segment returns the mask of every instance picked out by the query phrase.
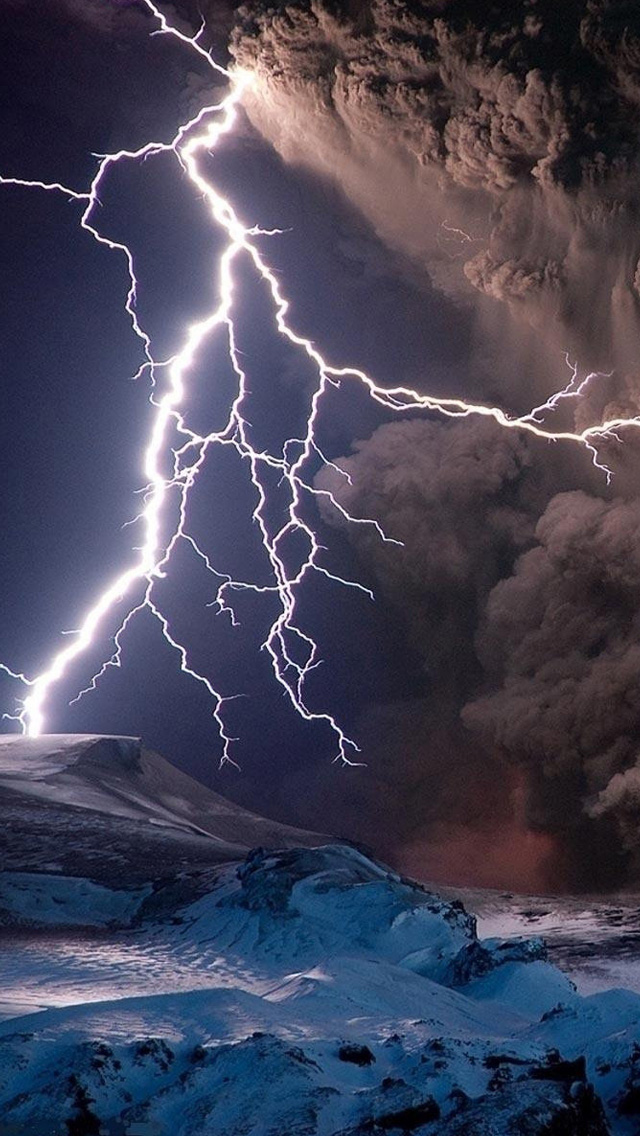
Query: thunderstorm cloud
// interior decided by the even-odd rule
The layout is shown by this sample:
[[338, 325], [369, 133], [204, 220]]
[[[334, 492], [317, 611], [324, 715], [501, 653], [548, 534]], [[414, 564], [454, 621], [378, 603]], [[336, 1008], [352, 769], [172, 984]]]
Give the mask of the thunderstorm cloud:
[[[602, 0], [502, 2], [487, 7], [468, 0], [254, 3], [239, 6], [230, 48], [235, 59], [258, 75], [246, 107], [253, 123], [284, 158], [339, 186], [391, 250], [417, 265], [430, 286], [452, 298], [472, 332], [468, 374], [458, 376], [461, 397], [476, 380], [508, 410], [522, 413], [565, 384], [565, 351], [586, 371], [602, 371], [562, 420], [581, 429], [614, 413], [637, 414], [640, 379], [637, 356], [640, 327], [640, 146], [640, 12], [635, 4]], [[486, 424], [399, 421], [380, 428], [336, 461], [350, 474], [351, 484], [329, 469], [317, 481], [357, 514], [376, 517], [404, 549], [382, 544], [363, 528], [344, 530], [406, 628], [407, 640], [422, 660], [424, 691], [408, 730], [406, 705], [379, 711], [393, 725], [372, 731], [371, 754], [396, 732], [394, 784], [406, 777], [411, 790], [388, 789], [396, 843], [416, 844], [421, 821], [408, 797], [428, 793], [436, 772], [437, 824], [494, 813], [497, 827], [507, 821], [491, 785], [502, 778], [522, 801], [521, 824], [532, 834], [545, 834], [562, 850], [571, 883], [620, 880], [622, 871], [638, 874], [640, 799], [640, 615], [640, 505], [637, 499], [637, 449], [631, 439], [624, 456], [614, 439], [619, 476], [610, 487], [572, 453], [559, 457]], [[443, 755], [447, 748], [474, 777], [460, 777], [457, 795]], [[435, 832], [433, 814], [422, 812], [423, 835]]]
[[[218, 59], [248, 67], [254, 75], [234, 144], [240, 172], [228, 174], [242, 212], [248, 214], [242, 170], [251, 170], [250, 145], [255, 136], [274, 163], [258, 181], [264, 202], [275, 166], [317, 202], [342, 202], [341, 267], [350, 287], [359, 271], [375, 302], [367, 312], [356, 286], [335, 291], [351, 299], [369, 365], [380, 355], [380, 383], [415, 385], [423, 393], [471, 398], [523, 415], [569, 382], [568, 356], [581, 376], [597, 371], [580, 399], [566, 400], [549, 416], [551, 428], [574, 429], [640, 411], [640, 8], [624, 0], [499, 0], [491, 5], [462, 0], [177, 0], [162, 7], [187, 30], [203, 30]], [[639, 448], [631, 430], [598, 444], [598, 453], [614, 472], [610, 485], [588, 452], [567, 444], [551, 446], [482, 418], [451, 420], [419, 412], [358, 419], [360, 404], [335, 425], [316, 484], [356, 516], [375, 518], [397, 543], [384, 543], [372, 527], [351, 525], [322, 497], [316, 498], [326, 534], [376, 594], [374, 621], [388, 615], [389, 643], [378, 633], [372, 666], [394, 679], [373, 703], [358, 704], [354, 729], [368, 767], [335, 783], [323, 758], [282, 775], [278, 798], [271, 767], [245, 805], [299, 810], [287, 819], [361, 838], [411, 871], [526, 886], [617, 886], [640, 877], [640, 543]], [[163, 37], [149, 38], [149, 15], [133, 0], [58, 0], [73, 25], [81, 61], [83, 37], [102, 31], [118, 44], [116, 63], [82, 104], [65, 84], [31, 116], [35, 139], [71, 123], [83, 154], [164, 136], [176, 103], [190, 114], [211, 98], [210, 78], [174, 59]], [[441, 370], [404, 349], [401, 328], [422, 318], [427, 351], [437, 303], [442, 317], [432, 339], [450, 338], [458, 346]], [[312, 315], [310, 336], [324, 347], [323, 304], [307, 281], [307, 299], [295, 290], [295, 314]], [[300, 258], [331, 278], [331, 251], [316, 244]], [[385, 327], [383, 299], [411, 294], [411, 317], [391, 310]], [[280, 199], [276, 189], [265, 207], [278, 227]], [[27, 0], [4, 0], [13, 15], [29, 8]], [[83, 170], [71, 169], [70, 182], [82, 184]], [[338, 362], [347, 361], [336, 332]]]
[[255, 122], [288, 160], [309, 165], [338, 183], [390, 244], [422, 263], [433, 282], [473, 309], [486, 334], [498, 335], [493, 364], [504, 354], [504, 319], [517, 323], [521, 342], [528, 329], [543, 330], [549, 351], [539, 360], [538, 389], [556, 386], [559, 350], [570, 350], [588, 367], [634, 371], [638, 330], [638, 122], [640, 106], [640, 16], [635, 5], [598, 0], [557, 5], [546, 0], [485, 6], [458, 0], [427, 2], [381, 0], [356, 5], [314, 2], [241, 6], [232, 47], [239, 62], [256, 70], [259, 81], [247, 107]]

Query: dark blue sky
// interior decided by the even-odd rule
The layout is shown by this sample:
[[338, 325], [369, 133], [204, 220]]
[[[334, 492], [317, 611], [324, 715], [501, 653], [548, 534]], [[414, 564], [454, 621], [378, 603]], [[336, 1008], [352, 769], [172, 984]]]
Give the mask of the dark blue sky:
[[[585, 451], [528, 440], [478, 419], [395, 421], [392, 428], [361, 388], [347, 384], [327, 398], [318, 425], [320, 446], [331, 459], [353, 454], [355, 506], [401, 528], [406, 547], [396, 554], [327, 522], [310, 499], [303, 508], [325, 546], [324, 566], [375, 588], [376, 601], [317, 577], [299, 596], [301, 626], [318, 640], [323, 664], [308, 679], [309, 708], [333, 713], [363, 748], [366, 770], [334, 766], [331, 730], [302, 722], [275, 681], [262, 642], [275, 613], [272, 597], [245, 595], [238, 600], [238, 629], [208, 606], [216, 589], [188, 548], [180, 548], [155, 595], [194, 665], [225, 695], [244, 694], [225, 708], [241, 770], [218, 768], [220, 749], [207, 692], [184, 676], [148, 611], [127, 631], [122, 661], [79, 706], [67, 703], [108, 656], [123, 607], [47, 700], [50, 730], [133, 734], [218, 790], [269, 816], [366, 840], [407, 870], [517, 886], [599, 885], [618, 873], [616, 850], [627, 814], [595, 821], [590, 805], [611, 777], [602, 753], [617, 755], [617, 772], [633, 772], [637, 750], [636, 675], [618, 660], [634, 657], [635, 579], [623, 597], [602, 583], [627, 551], [637, 486], [636, 447], [607, 444], [617, 474], [610, 488]], [[302, 81], [310, 116], [319, 90], [348, 73], [356, 88], [352, 110], [375, 118], [365, 169], [373, 188], [370, 218], [395, 207], [411, 263], [384, 244], [335, 186], [347, 184], [349, 134], [339, 122], [333, 183], [306, 169], [286, 165], [244, 118], [207, 163], [207, 171], [247, 224], [284, 230], [261, 244], [291, 303], [290, 322], [333, 362], [359, 365], [380, 380], [525, 410], [567, 381], [564, 347], [578, 341], [582, 368], [594, 358], [592, 338], [613, 376], [592, 383], [578, 413], [592, 422], [611, 398], [635, 408], [636, 364], [626, 373], [625, 338], [637, 317], [634, 221], [627, 251], [618, 217], [636, 217], [637, 181], [621, 84], [611, 71], [607, 106], [618, 109], [624, 196], [592, 248], [593, 276], [582, 276], [583, 237], [617, 200], [618, 166], [599, 184], [588, 172], [592, 148], [580, 5], [572, 7], [566, 70], [556, 74], [556, 9], [545, 2], [540, 37], [517, 4], [479, 11], [459, 0], [436, 22], [429, 4], [416, 7], [416, 30], [394, 38], [392, 13], [375, 6], [368, 31], [340, 20], [347, 8], [328, 2], [316, 59], [289, 50], [287, 32], [317, 18], [301, 3], [285, 27], [270, 13], [246, 32], [256, 68], [270, 60], [284, 91]], [[132, 383], [142, 352], [123, 309], [128, 284], [124, 261], [79, 230], [80, 207], [58, 195], [4, 186], [0, 237], [2, 414], [0, 660], [33, 676], [43, 669], [106, 585], [130, 563], [140, 537], [126, 522], [139, 511], [144, 448], [152, 420], [147, 379]], [[0, 16], [0, 174], [88, 187], [99, 154], [172, 138], [179, 124], [221, 93], [204, 64], [168, 37], [150, 37], [153, 22], [142, 3], [4, 0]], [[139, 315], [159, 358], [179, 350], [186, 326], [212, 309], [221, 239], [177, 163], [166, 156], [112, 170], [101, 190], [100, 229], [133, 250], [139, 281]], [[278, 450], [285, 437], [299, 434], [310, 389], [309, 365], [275, 335], [267, 295], [244, 263], [238, 262], [237, 333], [250, 388], [247, 415], [254, 444]], [[221, 572], [265, 584], [267, 567], [250, 514], [256, 502], [246, 467], [230, 448], [212, 455], [191, 499], [190, 529]], [[224, 421], [233, 379], [220, 337], [209, 344], [189, 377], [193, 426], [210, 430]], [[441, 223], [456, 199], [455, 220], [479, 233], [469, 251], [440, 246]], [[406, 35], [417, 69], [413, 102], [396, 76], [396, 48]], [[569, 136], [586, 178], [582, 189], [553, 156]], [[410, 140], [421, 136], [429, 111], [435, 151], [418, 163]], [[614, 301], [606, 339], [597, 329], [614, 293], [631, 320], [620, 336]], [[437, 23], [444, 35], [438, 90], [429, 86]], [[388, 201], [398, 168], [394, 122], [407, 149], [394, 200]], [[231, 5], [214, 5], [215, 35], [222, 45]], [[602, 672], [611, 683], [610, 706], [591, 697]], [[602, 563], [592, 517], [600, 518], [611, 567]], [[457, 305], [429, 286], [427, 269], [458, 298]], [[549, 185], [539, 179], [540, 138], [547, 146]], [[563, 95], [581, 89], [585, 122]], [[0, 691], [9, 710], [18, 689], [3, 677]], [[461, 24], [478, 45], [471, 67]], [[314, 123], [310, 120], [305, 160], [313, 162]], [[339, 67], [332, 53], [342, 36], [347, 46]], [[565, 261], [556, 265], [558, 231], [566, 245]], [[360, 74], [371, 80], [361, 106]], [[631, 722], [622, 736], [618, 705]], [[515, 180], [499, 181], [505, 160]], [[504, 48], [506, 24], [516, 54]]]
[[[136, 530], [120, 526], [136, 512], [143, 442], [149, 427], [148, 386], [129, 381], [140, 362], [140, 349], [122, 309], [127, 284], [122, 257], [96, 245], [78, 226], [80, 208], [59, 196], [7, 187], [0, 190], [3, 210], [2, 271], [3, 411], [0, 428], [5, 467], [2, 500], [3, 543], [0, 657], [31, 675], [43, 667], [110, 577], [128, 562]], [[108, 673], [97, 692], [69, 709], [67, 702], [110, 650], [107, 633], [117, 626], [108, 620], [96, 654], [89, 653], [48, 699], [49, 729], [141, 734], [147, 743], [218, 789], [274, 814], [330, 828], [324, 805], [289, 793], [290, 776], [326, 767], [326, 778], [340, 794], [345, 774], [330, 764], [334, 744], [328, 730], [300, 722], [272, 677], [267, 656], [258, 649], [268, 625], [269, 603], [246, 600], [237, 631], [207, 607], [212, 581], [183, 553], [177, 555], [172, 583], [157, 593], [194, 660], [225, 693], [247, 693], [228, 710], [242, 772], [217, 770], [219, 748], [205, 693], [178, 673], [177, 660], [146, 612], [127, 635], [122, 670]], [[464, 335], [451, 336], [451, 314], [442, 300], [429, 302], [408, 266], [398, 264], [336, 192], [304, 173], [287, 168], [244, 124], [209, 167], [246, 220], [289, 230], [264, 245], [293, 303], [292, 320], [334, 360], [355, 362], [392, 381], [412, 379], [428, 365], [450, 365], [465, 354]], [[18, 7], [3, 14], [0, 171], [7, 175], [56, 180], [84, 190], [96, 165], [90, 154], [138, 145], [149, 137], [169, 138], [188, 108], [186, 73], [197, 69], [179, 46], [146, 36], [151, 23], [142, 16], [124, 21], [115, 32], [73, 20], [61, 5]], [[176, 349], [185, 323], [207, 310], [219, 240], [176, 165], [163, 158], [113, 174], [104, 188], [100, 228], [133, 248], [140, 277], [139, 311], [159, 357]], [[425, 687], [421, 671], [390, 608], [318, 580], [304, 593], [304, 620], [320, 641], [325, 664], [309, 683], [309, 704], [334, 712], [355, 736], [373, 704], [412, 697]], [[193, 501], [197, 536], [222, 569], [249, 578], [265, 570], [249, 515], [254, 502], [240, 460], [227, 452], [212, 462]], [[274, 337], [264, 296], [246, 274], [239, 328], [251, 368], [254, 426], [266, 442], [295, 428], [297, 364]], [[353, 439], [368, 437], [383, 418], [360, 396], [347, 391], [331, 400], [322, 423], [322, 445], [332, 457], [348, 453]], [[222, 352], [213, 344], [197, 380], [203, 416], [222, 413], [229, 384]], [[321, 527], [329, 567], [373, 583], [339, 531]], [[6, 684], [4, 705], [11, 710], [13, 688]]]

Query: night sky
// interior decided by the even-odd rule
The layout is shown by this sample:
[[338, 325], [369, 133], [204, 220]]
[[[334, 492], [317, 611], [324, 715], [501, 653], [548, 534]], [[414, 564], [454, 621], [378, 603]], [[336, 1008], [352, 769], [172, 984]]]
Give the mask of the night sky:
[[[149, 612], [142, 612], [125, 636], [122, 660], [79, 705], [66, 705], [111, 652], [116, 619], [47, 700], [50, 731], [133, 734], [218, 791], [269, 816], [365, 841], [399, 866], [426, 877], [509, 886], [611, 888], [638, 879], [640, 668], [640, 513], [637, 435], [631, 429], [599, 450], [614, 474], [610, 485], [583, 448], [543, 443], [473, 417], [455, 422], [415, 412], [390, 416], [350, 383], [328, 397], [318, 425], [321, 450], [351, 472], [352, 487], [325, 468], [316, 479], [357, 515], [375, 516], [404, 547], [383, 545], [372, 531], [348, 529], [332, 509], [308, 504], [330, 570], [372, 587], [376, 601], [317, 577], [300, 596], [303, 625], [319, 641], [323, 663], [307, 684], [310, 708], [331, 712], [361, 745], [366, 769], [342, 769], [328, 728], [300, 721], [274, 680], [262, 643], [274, 612], [270, 599], [246, 596], [238, 601], [238, 629], [209, 607], [213, 581], [183, 548], [157, 594], [190, 659], [225, 694], [245, 694], [227, 708], [238, 769], [218, 768], [220, 748], [207, 694], [184, 676]], [[637, 127], [640, 104], [640, 21], [630, 5], [601, 2], [564, 5], [560, 27], [552, 3], [473, 5], [466, 3], [325, 3], [205, 7], [207, 41], [224, 64], [236, 59], [257, 74], [238, 126], [206, 167], [246, 223], [284, 231], [259, 243], [291, 303], [290, 322], [334, 363], [361, 366], [382, 383], [500, 405], [513, 414], [527, 412], [570, 380], [565, 351], [580, 369], [607, 372], [553, 416], [553, 429], [572, 429], [639, 412]], [[151, 422], [148, 378], [131, 381], [143, 358], [123, 307], [128, 286], [124, 260], [78, 229], [81, 206], [51, 193], [5, 186], [2, 199], [2, 572], [0, 658], [11, 667], [37, 675], [108, 581], [131, 559], [142, 474], [142, 450]], [[4, 0], [1, 22], [0, 174], [87, 188], [101, 154], [173, 137], [178, 125], [224, 92], [204, 63], [168, 37], [150, 37], [156, 23], [141, 3]], [[177, 164], [165, 156], [118, 167], [104, 184], [99, 221], [101, 232], [132, 247], [140, 281], [138, 313], [158, 359], [174, 354], [186, 326], [210, 308], [221, 239]], [[237, 328], [251, 381], [253, 430], [260, 445], [275, 447], [298, 429], [310, 368], [275, 336], [265, 292], [243, 267]], [[245, 464], [228, 448], [211, 458], [193, 496], [192, 529], [221, 572], [266, 581]], [[233, 382], [221, 341], [213, 341], [194, 375], [193, 422], [211, 429], [223, 422]], [[2, 679], [3, 706], [11, 712], [21, 688]], [[181, 29], [198, 28], [197, 14], [177, 5]]]

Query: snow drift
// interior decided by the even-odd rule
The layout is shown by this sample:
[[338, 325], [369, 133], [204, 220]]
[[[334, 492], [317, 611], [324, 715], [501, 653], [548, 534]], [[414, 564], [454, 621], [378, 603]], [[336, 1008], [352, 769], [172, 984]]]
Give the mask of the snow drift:
[[[57, 829], [57, 863], [25, 864], [37, 843], [35, 828], [26, 827], [9, 869], [0, 873], [0, 906], [5, 910], [0, 939], [5, 999], [14, 989], [16, 1000], [0, 1026], [0, 1116], [11, 1131], [35, 1136], [107, 1132], [186, 1136], [359, 1136], [385, 1133], [592, 1136], [635, 1133], [640, 1112], [640, 996], [616, 990], [581, 998], [568, 978], [548, 962], [541, 939], [478, 939], [474, 917], [458, 902], [447, 901], [353, 849], [302, 833], [297, 847], [292, 833], [212, 798], [209, 817], [200, 791], [197, 811], [184, 779], [129, 739], [88, 739], [6, 743], [0, 782], [7, 801], [32, 809], [49, 843]], [[104, 855], [99, 845], [106, 831], [123, 821], [165, 839], [162, 879], [154, 862], [135, 858], [135, 882], [123, 887], [126, 858], [113, 837]], [[281, 838], [289, 847], [241, 849], [251, 832]], [[72, 860], [83, 817], [86, 829], [75, 876], [59, 870], [61, 862]], [[27, 1014], [17, 994], [36, 988], [43, 1010]], [[99, 929], [78, 948], [77, 915], [81, 907], [85, 926]], [[201, 852], [207, 840], [215, 851], [208, 860]], [[38, 944], [43, 936], [47, 948], [39, 965]], [[112, 855], [117, 877], [107, 880]]]

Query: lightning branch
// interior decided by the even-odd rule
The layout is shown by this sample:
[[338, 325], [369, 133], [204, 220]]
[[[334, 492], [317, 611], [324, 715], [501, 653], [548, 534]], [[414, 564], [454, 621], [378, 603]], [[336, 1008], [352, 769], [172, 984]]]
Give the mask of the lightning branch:
[[[330, 572], [322, 558], [323, 548], [304, 508], [310, 498], [322, 498], [350, 524], [372, 527], [382, 541], [398, 544], [374, 518], [354, 517], [331, 492], [312, 483], [318, 460], [349, 481], [349, 474], [325, 456], [316, 439], [317, 418], [328, 391], [353, 382], [389, 413], [421, 410], [453, 418], [488, 417], [505, 429], [521, 431], [554, 442], [566, 442], [586, 448], [608, 481], [612, 470], [599, 458], [599, 444], [623, 430], [640, 426], [640, 417], [616, 417], [578, 432], [551, 429], [546, 421], [562, 400], [579, 398], [595, 375], [580, 379], [574, 363], [569, 384], [524, 416], [511, 416], [499, 407], [424, 394], [403, 386], [383, 386], [357, 367], [333, 365], [289, 320], [289, 303], [275, 273], [260, 250], [261, 229], [246, 226], [206, 171], [208, 157], [234, 129], [242, 97], [255, 78], [249, 71], [223, 68], [200, 43], [201, 33], [188, 37], [169, 21], [152, 0], [142, 0], [158, 25], [154, 33], [178, 38], [228, 84], [226, 96], [182, 125], [173, 139], [103, 156], [88, 190], [81, 192], [58, 183], [2, 176], [0, 183], [62, 195], [81, 209], [80, 224], [96, 241], [123, 257], [129, 280], [125, 308], [143, 353], [138, 375], [148, 372], [151, 378], [152, 422], [143, 450], [145, 488], [139, 517], [144, 537], [131, 563], [112, 579], [81, 618], [77, 629], [40, 674], [31, 677], [0, 662], [0, 669], [24, 688], [15, 712], [4, 714], [32, 737], [44, 731], [53, 692], [72, 666], [108, 627], [114, 650], [73, 701], [94, 690], [107, 669], [122, 665], [123, 637], [138, 614], [146, 610], [155, 618], [168, 645], [177, 653], [181, 670], [207, 691], [222, 747], [221, 763], [235, 761], [225, 715], [226, 704], [242, 692], [223, 693], [191, 662], [187, 645], [179, 641], [160, 603], [157, 584], [171, 573], [172, 559], [179, 546], [188, 546], [214, 580], [213, 606], [236, 622], [234, 599], [242, 592], [272, 595], [278, 610], [263, 643], [276, 680], [299, 715], [308, 722], [325, 725], [333, 737], [334, 759], [357, 765], [358, 746], [330, 711], [311, 707], [306, 691], [307, 679], [321, 662], [318, 645], [299, 617], [299, 595], [306, 580], [313, 574], [372, 595], [361, 583]], [[100, 193], [111, 169], [120, 163], [145, 161], [161, 154], [173, 156], [208, 209], [212, 225], [224, 234], [224, 246], [216, 264], [217, 295], [209, 314], [186, 328], [180, 347], [170, 359], [155, 359], [151, 339], [138, 318], [136, 265], [130, 246], [106, 237], [99, 229]], [[256, 448], [246, 413], [250, 386], [238, 346], [234, 320], [241, 300], [237, 267], [247, 261], [269, 292], [274, 330], [310, 363], [314, 378], [304, 430], [278, 449]], [[267, 557], [271, 577], [266, 585], [234, 578], [218, 570], [189, 529], [189, 498], [211, 451], [230, 446], [246, 463], [255, 501], [252, 516]], [[223, 336], [235, 383], [223, 427], [205, 435], [189, 426], [190, 379], [204, 347], [215, 336]], [[269, 520], [274, 476], [287, 501], [281, 523]], [[306, 550], [294, 571], [287, 566], [284, 548], [295, 533]]]

